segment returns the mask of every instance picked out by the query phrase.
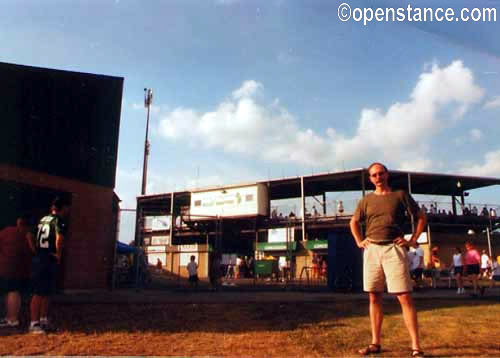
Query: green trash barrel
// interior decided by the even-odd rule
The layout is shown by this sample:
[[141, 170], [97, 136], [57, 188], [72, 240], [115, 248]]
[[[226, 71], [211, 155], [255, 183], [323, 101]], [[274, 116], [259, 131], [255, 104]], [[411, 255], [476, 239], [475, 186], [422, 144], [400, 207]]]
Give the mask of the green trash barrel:
[[266, 276], [268, 275], [270, 276], [273, 272], [273, 265], [277, 265], [277, 261], [275, 260], [259, 260], [255, 261], [255, 274], [262, 276]]

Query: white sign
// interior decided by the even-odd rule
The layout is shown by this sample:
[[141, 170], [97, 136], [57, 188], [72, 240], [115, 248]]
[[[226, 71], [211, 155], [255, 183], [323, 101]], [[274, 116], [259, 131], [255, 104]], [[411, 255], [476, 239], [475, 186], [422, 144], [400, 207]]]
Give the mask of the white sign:
[[178, 247], [179, 251], [184, 252], [197, 252], [198, 250], [198, 244], [193, 244], [189, 245], [179, 245]]
[[[268, 241], [269, 243], [276, 242], [287, 242], [287, 228], [278, 228], [274, 229], [269, 229], [268, 232]], [[288, 229], [288, 241], [294, 241], [294, 230], [292, 229]]]
[[167, 245], [168, 243], [168, 236], [153, 236], [151, 239], [151, 245]]
[[187, 265], [190, 261], [191, 256], [195, 256], [195, 262], [199, 265], [198, 257], [198, 253], [186, 253], [182, 252], [184, 253], [180, 253], [180, 266], [187, 266]]
[[155, 216], [157, 217], [152, 217], [151, 228], [152, 231], [155, 231], [170, 230], [171, 216]]
[[[420, 236], [417, 239], [417, 243], [420, 244], [427, 244], [428, 242], [427, 232], [422, 232]], [[410, 234], [406, 234], [408, 235], [404, 235], [404, 238], [408, 241], [410, 240], [412, 235]]]
[[218, 216], [224, 217], [233, 216], [243, 216], [268, 215], [268, 206], [267, 187], [263, 184], [249, 186], [214, 190], [203, 192], [196, 192], [192, 193], [190, 211], [191, 216], [207, 216], [211, 217]]
[[162, 245], [163, 246], [146, 246], [146, 252], [149, 253], [165, 253], [166, 251], [166, 246]]

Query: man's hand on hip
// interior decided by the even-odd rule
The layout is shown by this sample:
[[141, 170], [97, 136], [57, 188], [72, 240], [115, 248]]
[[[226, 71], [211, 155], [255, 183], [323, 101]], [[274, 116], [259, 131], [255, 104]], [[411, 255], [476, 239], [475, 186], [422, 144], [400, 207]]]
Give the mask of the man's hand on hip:
[[412, 240], [407, 240], [402, 237], [397, 237], [393, 242], [399, 246], [404, 247], [416, 247], [416, 240], [410, 239]]
[[357, 243], [357, 245], [359, 248], [366, 249], [370, 244], [370, 242], [366, 239], [362, 240], [361, 242]]

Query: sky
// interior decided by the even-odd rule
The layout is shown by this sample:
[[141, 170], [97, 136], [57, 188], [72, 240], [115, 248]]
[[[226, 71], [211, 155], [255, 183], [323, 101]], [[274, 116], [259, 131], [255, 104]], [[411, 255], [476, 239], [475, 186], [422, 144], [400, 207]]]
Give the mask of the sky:
[[[500, 40], [500, 0], [446, 1], [345, 0], [353, 8], [421, 7], [492, 8], [497, 9], [497, 22], [440, 22], [434, 21], [374, 22], [339, 21], [338, 8], [343, 1], [229, 0], [149, 0], [1, 0], [0, 5], [0, 61], [66, 70], [119, 76], [124, 78], [116, 189], [124, 208], [133, 209], [141, 187], [146, 113], [143, 101], [145, 88], [152, 88], [154, 94], [151, 120], [148, 194], [227, 184], [361, 168], [380, 160], [393, 169], [500, 177]], [[472, 202], [500, 204], [498, 188], [489, 188], [470, 193]], [[133, 235], [133, 214], [123, 215], [120, 240], [127, 242]]]

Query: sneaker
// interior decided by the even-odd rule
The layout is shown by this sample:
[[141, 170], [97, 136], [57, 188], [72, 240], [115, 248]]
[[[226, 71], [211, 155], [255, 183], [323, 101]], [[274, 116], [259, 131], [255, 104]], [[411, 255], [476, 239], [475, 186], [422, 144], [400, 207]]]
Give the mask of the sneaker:
[[1, 319], [0, 322], [0, 327], [3, 328], [14, 328], [19, 326], [19, 321], [12, 321], [5, 319]]
[[39, 323], [36, 324], [30, 327], [29, 332], [32, 334], [44, 334], [46, 333], [44, 329], [43, 329]]
[[461, 294], [461, 288], [458, 288], [456, 294]]

